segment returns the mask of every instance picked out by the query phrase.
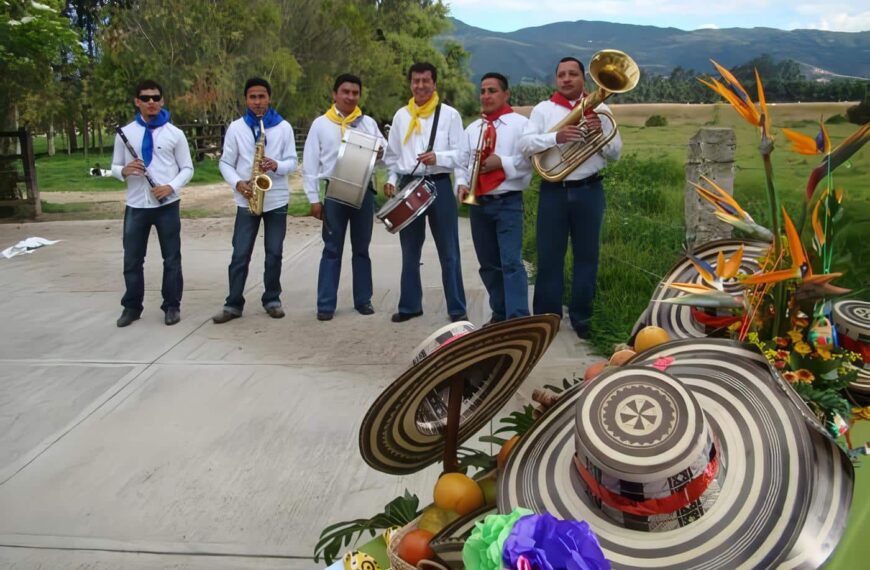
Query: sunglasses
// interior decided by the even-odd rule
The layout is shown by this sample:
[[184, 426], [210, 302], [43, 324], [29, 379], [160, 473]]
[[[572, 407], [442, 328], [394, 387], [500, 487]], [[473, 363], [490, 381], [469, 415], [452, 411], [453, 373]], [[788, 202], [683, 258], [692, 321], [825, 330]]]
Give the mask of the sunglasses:
[[138, 95], [137, 98], [138, 99], [143, 102], [151, 102], [149, 101], [157, 102], [161, 101], [162, 97], [162, 95], [158, 94], [156, 95]]

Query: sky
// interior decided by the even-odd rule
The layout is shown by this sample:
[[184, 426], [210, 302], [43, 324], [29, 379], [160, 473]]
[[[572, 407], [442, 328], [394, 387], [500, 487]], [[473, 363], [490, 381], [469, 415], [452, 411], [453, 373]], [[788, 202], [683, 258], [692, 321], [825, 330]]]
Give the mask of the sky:
[[787, 30], [798, 29], [815, 29], [831, 31], [854, 32], [870, 30], [870, 0], [718, 0], [558, 0], [446, 0], [452, 16], [470, 25], [493, 31], [505, 32], [560, 21], [592, 20], [694, 30], [703, 28], [756, 27], [769, 27]]

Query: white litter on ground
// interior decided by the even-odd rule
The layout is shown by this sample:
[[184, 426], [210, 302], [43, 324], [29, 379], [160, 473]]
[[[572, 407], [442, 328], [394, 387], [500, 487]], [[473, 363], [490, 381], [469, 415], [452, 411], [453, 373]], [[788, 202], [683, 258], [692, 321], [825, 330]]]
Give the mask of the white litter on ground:
[[4, 249], [0, 254], [5, 258], [11, 258], [18, 255], [32, 253], [34, 250], [44, 246], [55, 244], [62, 240], [50, 240], [39, 237], [29, 237], [8, 248]]

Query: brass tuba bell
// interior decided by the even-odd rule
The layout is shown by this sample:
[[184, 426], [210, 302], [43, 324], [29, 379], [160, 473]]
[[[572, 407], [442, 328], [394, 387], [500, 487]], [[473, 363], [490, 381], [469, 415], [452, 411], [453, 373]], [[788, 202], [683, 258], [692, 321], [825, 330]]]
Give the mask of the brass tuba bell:
[[[634, 89], [638, 82], [640, 74], [639, 67], [631, 57], [621, 51], [607, 49], [595, 53], [589, 62], [589, 75], [598, 86], [597, 90], [588, 96], [564, 118], [548, 131], [556, 132], [566, 125], [573, 124], [581, 125], [585, 122], [584, 114], [587, 109], [593, 109], [613, 94], [624, 93]], [[535, 154], [532, 158], [533, 165], [542, 178], [550, 182], [557, 182], [561, 181], [613, 139], [617, 132], [617, 125], [612, 113], [604, 111], [599, 115], [604, 115], [611, 121], [613, 128], [610, 134], [606, 136], [600, 131], [584, 141], [557, 145], [546, 150]]]

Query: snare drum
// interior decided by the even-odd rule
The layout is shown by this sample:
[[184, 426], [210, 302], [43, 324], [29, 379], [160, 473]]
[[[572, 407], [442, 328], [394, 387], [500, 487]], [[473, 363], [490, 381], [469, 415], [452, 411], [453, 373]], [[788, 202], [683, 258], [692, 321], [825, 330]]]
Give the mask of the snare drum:
[[348, 129], [341, 144], [335, 166], [330, 176], [325, 198], [359, 209], [363, 202], [373, 174], [379, 147], [379, 142], [378, 138], [356, 130]]
[[377, 213], [376, 217], [383, 222], [387, 230], [391, 233], [399, 232], [420, 216], [436, 198], [436, 188], [432, 182], [421, 177], [412, 178], [389, 200], [383, 206]]

